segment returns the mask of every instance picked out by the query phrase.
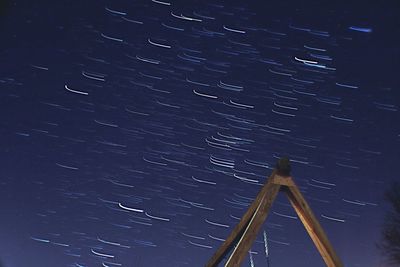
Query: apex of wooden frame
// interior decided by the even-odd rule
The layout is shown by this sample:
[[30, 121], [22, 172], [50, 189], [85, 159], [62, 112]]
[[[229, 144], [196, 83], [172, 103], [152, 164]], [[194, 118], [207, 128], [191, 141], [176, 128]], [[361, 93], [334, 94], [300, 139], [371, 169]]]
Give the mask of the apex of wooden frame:
[[239, 222], [227, 238], [210, 259], [205, 267], [215, 267], [232, 251], [224, 266], [227, 267], [239, 267], [241, 262], [244, 260], [262, 225], [266, 219], [269, 211], [279, 191], [285, 192], [290, 202], [322, 257], [328, 267], [344, 267], [334, 250], [325, 233], [299, 189], [292, 179], [290, 161], [285, 157], [278, 160], [276, 166], [271, 175]]

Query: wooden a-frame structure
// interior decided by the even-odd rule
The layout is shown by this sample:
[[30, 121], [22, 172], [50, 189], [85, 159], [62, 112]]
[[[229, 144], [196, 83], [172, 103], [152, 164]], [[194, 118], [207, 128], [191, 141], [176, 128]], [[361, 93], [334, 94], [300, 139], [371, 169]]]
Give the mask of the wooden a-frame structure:
[[289, 159], [283, 158], [278, 161], [276, 167], [267, 181], [260, 191], [256, 198], [231, 233], [207, 263], [205, 267], [216, 267], [232, 249], [233, 251], [226, 262], [225, 267], [239, 267], [246, 256], [260, 229], [265, 220], [272, 205], [279, 191], [283, 191], [287, 196], [290, 202], [314, 243], [322, 257], [328, 267], [344, 267], [334, 250], [321, 226], [295, 183], [290, 175], [290, 168]]

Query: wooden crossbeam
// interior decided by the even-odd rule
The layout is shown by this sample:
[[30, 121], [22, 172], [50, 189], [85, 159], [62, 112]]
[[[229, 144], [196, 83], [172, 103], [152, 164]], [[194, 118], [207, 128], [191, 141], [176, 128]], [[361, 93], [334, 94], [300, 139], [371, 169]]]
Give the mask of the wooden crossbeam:
[[289, 200], [321, 255], [324, 261], [328, 267], [343, 267], [343, 265], [335, 252], [326, 235], [323, 229], [314, 215], [310, 207], [306, 201], [290, 175], [289, 159], [283, 158], [278, 163], [276, 167], [259, 193], [239, 222], [228, 237], [211, 258], [206, 265], [206, 267], [216, 267], [227, 255], [231, 251], [233, 251], [226, 262], [225, 267], [239, 267], [241, 263], [247, 255], [262, 225], [266, 219], [269, 211], [277, 195], [280, 190], [285, 192]]

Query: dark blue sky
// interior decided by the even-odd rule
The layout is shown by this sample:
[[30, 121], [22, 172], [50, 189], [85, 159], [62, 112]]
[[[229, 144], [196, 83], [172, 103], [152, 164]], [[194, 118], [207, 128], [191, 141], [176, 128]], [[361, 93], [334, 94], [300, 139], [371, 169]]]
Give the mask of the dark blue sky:
[[[396, 178], [396, 167], [400, 164], [399, 67], [399, 9], [395, 3], [358, 5], [272, 3], [262, 4], [250, 1], [62, 1], [10, 1], [0, 5], [0, 117], [1, 148], [0, 197], [0, 258], [5, 267], [50, 266], [202, 266], [230, 232], [255, 196], [279, 157], [287, 154], [292, 160], [292, 174], [325, 230], [346, 267], [385, 266], [376, 245], [387, 208], [382, 194]], [[323, 262], [286, 199], [280, 195], [252, 249], [253, 266], [266, 266], [264, 231], [267, 236], [271, 266], [323, 267]], [[242, 266], [251, 266], [249, 258]]]

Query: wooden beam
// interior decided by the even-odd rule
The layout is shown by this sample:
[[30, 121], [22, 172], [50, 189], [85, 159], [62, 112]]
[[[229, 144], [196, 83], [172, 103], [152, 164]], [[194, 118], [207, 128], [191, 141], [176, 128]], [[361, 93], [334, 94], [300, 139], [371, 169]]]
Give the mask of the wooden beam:
[[279, 192], [281, 186], [276, 184], [275, 185], [272, 181], [266, 185], [267, 189], [264, 196], [261, 200], [255, 212], [245, 230], [242, 236], [234, 250], [224, 266], [226, 267], [239, 267], [241, 263], [245, 258], [253, 243], [256, 238], [259, 231], [266, 219], [269, 211], [276, 197]]
[[276, 176], [276, 170], [274, 170], [260, 191], [257, 196], [248, 209], [242, 217], [240, 221], [232, 231], [223, 243], [214, 254], [211, 258], [206, 265], [206, 267], [216, 267], [234, 247], [240, 239], [259, 205], [262, 199], [265, 195], [268, 190], [268, 185], [272, 179]]
[[288, 186], [282, 187], [288, 196], [289, 200], [303, 224], [314, 243], [321, 255], [324, 261], [328, 267], [344, 267], [334, 250], [325, 233], [323, 229], [314, 215], [310, 207], [304, 198], [297, 186], [293, 185], [294, 186]]

